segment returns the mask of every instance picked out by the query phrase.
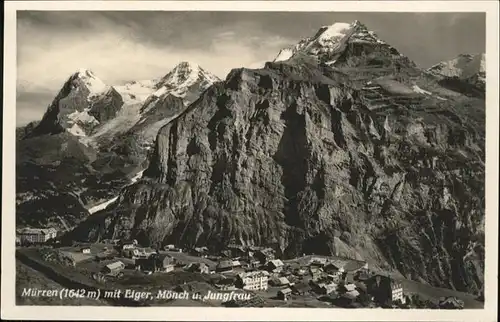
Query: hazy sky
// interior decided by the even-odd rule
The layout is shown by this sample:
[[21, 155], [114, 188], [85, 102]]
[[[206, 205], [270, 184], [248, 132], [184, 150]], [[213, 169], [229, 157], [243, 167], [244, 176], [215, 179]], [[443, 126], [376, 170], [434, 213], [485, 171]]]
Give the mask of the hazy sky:
[[485, 51], [485, 13], [321, 13], [198, 12], [127, 12], [25, 11], [18, 12], [17, 35], [17, 126], [40, 118], [66, 79], [80, 67], [90, 69], [107, 84], [120, 84], [130, 80], [149, 79], [164, 75], [180, 61], [193, 61], [223, 79], [232, 68], [243, 67], [257, 67], [274, 58], [281, 48], [297, 43], [302, 38], [313, 35], [321, 26], [339, 22], [349, 22], [358, 19], [383, 40], [389, 43], [422, 67], [428, 67], [440, 61], [450, 59], [461, 53], [477, 53]]

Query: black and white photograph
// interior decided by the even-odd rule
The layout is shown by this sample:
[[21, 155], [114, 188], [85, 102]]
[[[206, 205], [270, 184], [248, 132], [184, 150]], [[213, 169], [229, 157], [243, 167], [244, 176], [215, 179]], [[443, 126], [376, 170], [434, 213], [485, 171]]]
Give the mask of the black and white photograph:
[[226, 2], [221, 10], [193, 0], [176, 10], [173, 4], [145, 11], [133, 0], [125, 11], [114, 1], [96, 3], [82, 11], [68, 1], [62, 11], [24, 3], [23, 9], [11, 9], [13, 60], [4, 62], [5, 93], [13, 99], [8, 105], [4, 100], [4, 135], [3, 190], [2, 233], [11, 239], [2, 241], [2, 263], [9, 261], [12, 272], [2, 268], [2, 280], [9, 279], [13, 289], [2, 289], [2, 302], [8, 298], [18, 313], [43, 306], [46, 318], [56, 319], [58, 309], [104, 310], [111, 307], [135, 307], [130, 311], [156, 308], [168, 312], [238, 312], [237, 307], [261, 318], [267, 308], [280, 308], [293, 320], [295, 309], [316, 309], [326, 320], [364, 312], [363, 319], [374, 320], [392, 312], [417, 320], [420, 314], [470, 314], [468, 320], [493, 321], [497, 299], [498, 153], [498, 40], [488, 38], [498, 34], [498, 3], [482, 1], [484, 9], [448, 11], [411, 11], [432, 1], [413, 2], [405, 11], [377, 10], [377, 1], [367, 1], [375, 10], [337, 10], [325, 0], [325, 9], [291, 10], [291, 3], [255, 3], [255, 10], [235, 10]]

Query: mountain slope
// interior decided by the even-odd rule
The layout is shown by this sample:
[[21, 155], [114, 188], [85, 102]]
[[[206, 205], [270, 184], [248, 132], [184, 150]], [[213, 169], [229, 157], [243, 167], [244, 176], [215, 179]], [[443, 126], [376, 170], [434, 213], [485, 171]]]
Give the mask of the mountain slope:
[[442, 85], [454, 90], [475, 96], [484, 97], [486, 76], [486, 69], [485, 54], [479, 54], [474, 55], [468, 54], [462, 54], [452, 60], [441, 62], [427, 69], [428, 73], [437, 77]]
[[[58, 200], [63, 193], [78, 208], [79, 214], [70, 218], [65, 226], [72, 227], [88, 213], [86, 209], [115, 196], [121, 188], [128, 184], [133, 176], [144, 169], [147, 164], [146, 156], [152, 145], [158, 130], [186, 108], [189, 104], [217, 79], [197, 65], [181, 63], [164, 77], [158, 80], [132, 82], [124, 85], [110, 86], [98, 79], [91, 71], [82, 69], [70, 76], [47, 110], [40, 122], [35, 122], [17, 131], [17, 201], [18, 225], [45, 225], [55, 218], [66, 217], [67, 212]], [[195, 70], [197, 77], [190, 77]]]
[[[481, 288], [483, 281], [484, 255], [484, 100], [465, 96], [445, 89], [413, 64], [388, 50], [370, 43], [362, 45], [361, 55], [356, 45], [347, 45], [335, 52], [294, 53], [289, 59], [266, 64], [265, 69], [234, 69], [223, 82], [211, 87], [179, 116], [160, 130], [148, 167], [141, 180], [123, 190], [113, 206], [92, 216], [67, 236], [74, 239], [136, 238], [143, 244], [159, 245], [174, 242], [185, 246], [206, 245], [216, 250], [230, 243], [273, 245], [285, 258], [304, 253], [333, 254], [366, 259], [374, 266], [397, 269], [405, 277], [441, 286], [474, 292]], [[382, 57], [380, 64], [370, 64], [374, 57]]]

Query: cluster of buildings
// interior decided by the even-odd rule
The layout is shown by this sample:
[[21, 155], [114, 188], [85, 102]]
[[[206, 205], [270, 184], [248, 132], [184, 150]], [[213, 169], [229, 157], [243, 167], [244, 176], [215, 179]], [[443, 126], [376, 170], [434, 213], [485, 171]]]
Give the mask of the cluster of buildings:
[[[286, 264], [275, 256], [269, 249], [259, 250], [249, 248], [245, 249], [238, 248], [237, 253], [240, 257], [219, 260], [216, 271], [221, 273], [227, 277], [214, 285], [221, 289], [239, 288], [254, 291], [267, 291], [272, 287], [276, 292], [276, 298], [285, 301], [289, 300], [292, 296], [312, 293], [338, 300], [338, 304], [347, 306], [357, 301], [359, 296], [363, 293], [363, 297], [380, 304], [399, 301], [405, 303], [402, 285], [386, 276], [377, 275], [370, 271], [366, 262], [350, 259], [335, 258], [318, 256], [313, 256], [304, 262], [294, 261], [288, 261]], [[254, 261], [259, 263], [255, 266]]]
[[22, 228], [17, 230], [16, 231], [16, 244], [20, 245], [29, 244], [36, 244], [45, 243], [56, 238], [57, 236], [57, 230], [54, 228]]
[[[204, 263], [200, 262], [185, 262], [177, 259], [167, 253], [147, 247], [141, 247], [136, 240], [126, 242], [115, 240], [114, 243], [116, 248], [118, 248], [121, 256], [120, 260], [117, 260], [105, 266], [102, 271], [107, 275], [116, 276], [120, 274], [120, 272], [126, 268], [141, 271], [147, 274], [158, 273], [168, 273], [174, 271], [178, 266], [185, 271], [209, 274], [216, 272]], [[163, 248], [168, 251], [182, 253], [182, 248], [177, 248], [173, 245], [168, 245]], [[88, 251], [82, 249], [82, 252]]]
[[[117, 258], [103, 267], [102, 273], [109, 276], [119, 276], [124, 269], [128, 268], [142, 271], [147, 274], [158, 273], [168, 273], [177, 270], [205, 274], [213, 274], [212, 284], [221, 291], [227, 291], [239, 289], [255, 292], [276, 292], [275, 299], [286, 301], [295, 296], [311, 295], [329, 299], [334, 303], [347, 306], [360, 301], [360, 296], [372, 302], [382, 305], [389, 302], [405, 302], [402, 285], [389, 277], [375, 274], [370, 271], [366, 262], [346, 258], [319, 256], [307, 256], [293, 260], [283, 261], [277, 257], [275, 251], [269, 248], [234, 246], [229, 246], [217, 256], [211, 255], [206, 247], [196, 247], [181, 255], [172, 254], [171, 252], [182, 252], [183, 250], [172, 245], [165, 246], [164, 251], [141, 247], [135, 240], [130, 242], [119, 242], [114, 246], [121, 254], [119, 260]], [[90, 253], [90, 248], [82, 248], [81, 253]]]

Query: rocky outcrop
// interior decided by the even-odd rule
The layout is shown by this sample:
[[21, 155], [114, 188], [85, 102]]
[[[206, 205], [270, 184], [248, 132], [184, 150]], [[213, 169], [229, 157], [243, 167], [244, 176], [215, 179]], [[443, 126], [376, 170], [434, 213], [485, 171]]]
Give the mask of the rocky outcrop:
[[[281, 62], [270, 63], [260, 70], [234, 69], [226, 80], [211, 87], [181, 115], [160, 129], [148, 168], [139, 182], [124, 189], [114, 206], [89, 218], [72, 232], [71, 239], [136, 238], [143, 244], [161, 244], [174, 242], [185, 246], [206, 245], [216, 249], [230, 243], [273, 245], [285, 257], [306, 253], [336, 254], [368, 260], [372, 265], [396, 269], [406, 277], [456, 289], [473, 292], [481, 288], [484, 260], [484, 100], [455, 95], [441, 99], [408, 90], [405, 84], [398, 81], [398, 75], [388, 75], [378, 81], [380, 89], [374, 97], [372, 84], [359, 88], [349, 74], [302, 59], [291, 59]], [[410, 65], [405, 68], [414, 75], [421, 73]]]
[[101, 95], [96, 99], [92, 102], [91, 107], [88, 113], [96, 118], [96, 120], [102, 123], [107, 121], [115, 117], [117, 113], [123, 105], [124, 103], [122, 96], [118, 93], [114, 87], [110, 87], [108, 91]]

